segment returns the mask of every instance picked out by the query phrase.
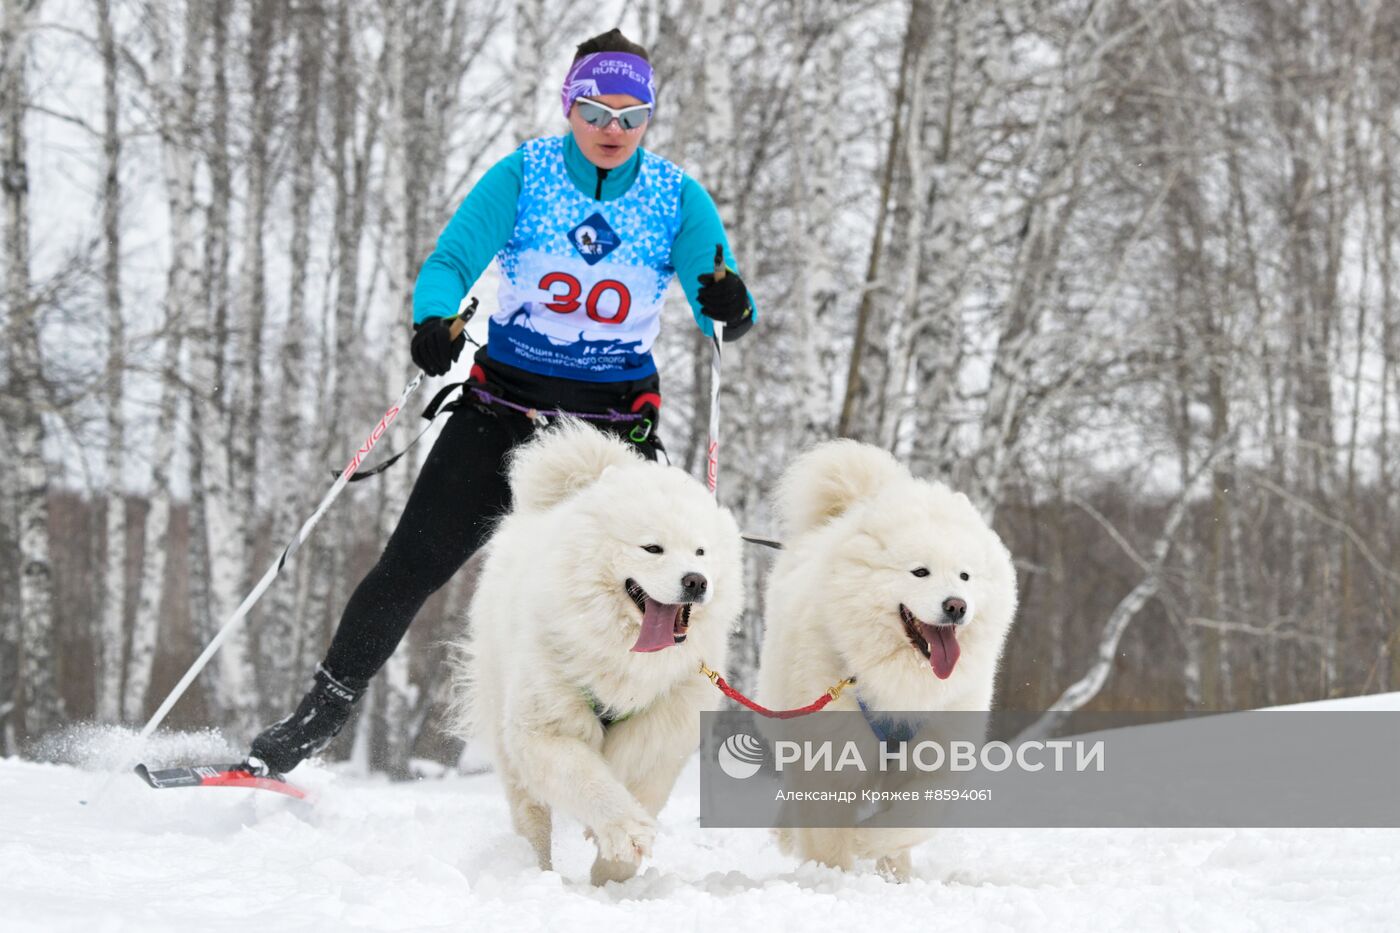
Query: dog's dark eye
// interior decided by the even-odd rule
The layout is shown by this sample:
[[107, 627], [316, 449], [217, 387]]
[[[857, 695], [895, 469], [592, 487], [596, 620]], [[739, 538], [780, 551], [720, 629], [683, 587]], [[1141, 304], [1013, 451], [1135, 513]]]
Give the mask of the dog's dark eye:
[[664, 552], [663, 546], [654, 544], [643, 546], [643, 550], [653, 554], [660, 554]]
[[959, 576], [961, 580], [966, 581], [970, 580], [970, 575], [966, 572], [961, 572]]
[[697, 548], [695, 552], [696, 556], [703, 556], [705, 552], [703, 548]]
[[910, 572], [916, 577], [922, 578], [930, 575], [930, 572], [927, 568], [919, 567]]

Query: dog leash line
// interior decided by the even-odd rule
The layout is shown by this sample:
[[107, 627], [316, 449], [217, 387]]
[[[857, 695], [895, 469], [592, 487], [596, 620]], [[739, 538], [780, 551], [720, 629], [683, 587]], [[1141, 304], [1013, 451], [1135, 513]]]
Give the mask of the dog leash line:
[[723, 694], [759, 714], [769, 718], [782, 719], [790, 719], [818, 712], [840, 696], [845, 689], [855, 684], [855, 678], [847, 677], [831, 687], [820, 697], [812, 703], [800, 708], [785, 710], [772, 710], [762, 706], [744, 695], [732, 686], [716, 671], [710, 668], [702, 661], [699, 668], [699, 673], [711, 681]]

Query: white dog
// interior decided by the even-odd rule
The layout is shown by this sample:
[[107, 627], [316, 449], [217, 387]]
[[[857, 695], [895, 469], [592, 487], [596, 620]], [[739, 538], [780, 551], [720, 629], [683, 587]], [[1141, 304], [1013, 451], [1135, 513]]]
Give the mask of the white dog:
[[699, 711], [717, 707], [721, 696], [699, 672], [699, 664], [723, 665], [728, 635], [744, 604], [739, 532], [735, 521], [698, 482], [681, 470], [644, 461], [622, 442], [579, 423], [563, 423], [515, 453], [509, 475], [514, 508], [492, 536], [469, 611], [470, 631], [454, 685], [460, 731], [481, 741], [491, 754], [508, 797], [515, 829], [533, 844], [542, 870], [551, 869], [551, 811], [558, 811], [581, 822], [599, 850], [591, 875], [595, 884], [632, 877], [654, 841], [656, 819], [686, 758], [699, 746]]
[[[821, 444], [795, 461], [781, 480], [778, 507], [786, 547], [770, 574], [765, 605], [766, 623], [759, 682], [761, 701], [769, 706], [796, 708], [845, 678], [854, 676], [857, 685], [826, 708], [830, 710], [911, 710], [990, 711], [997, 665], [1017, 607], [1016, 578], [1009, 552], [967, 498], [939, 483], [916, 479], [885, 450], [845, 440]], [[786, 829], [778, 833], [784, 851], [846, 869], [858, 858], [876, 858], [882, 873], [901, 880], [909, 876], [911, 847], [932, 835], [928, 829]]]

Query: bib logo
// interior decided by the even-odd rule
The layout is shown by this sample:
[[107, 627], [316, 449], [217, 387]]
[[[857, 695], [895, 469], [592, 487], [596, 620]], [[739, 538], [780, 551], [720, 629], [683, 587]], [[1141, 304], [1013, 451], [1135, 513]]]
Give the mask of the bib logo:
[[570, 241], [588, 265], [593, 266], [620, 245], [620, 238], [607, 223], [600, 213], [596, 212], [566, 234]]

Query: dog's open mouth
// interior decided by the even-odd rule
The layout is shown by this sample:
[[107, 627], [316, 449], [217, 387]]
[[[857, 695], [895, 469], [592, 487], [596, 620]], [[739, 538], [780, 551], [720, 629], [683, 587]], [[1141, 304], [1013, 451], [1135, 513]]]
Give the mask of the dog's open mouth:
[[950, 676], [960, 656], [960, 647], [957, 640], [955, 625], [934, 625], [921, 621], [904, 605], [900, 603], [899, 610], [901, 619], [910, 642], [930, 661], [931, 668], [938, 678], [945, 679]]
[[683, 643], [686, 639], [689, 625], [691, 605], [662, 603], [651, 598], [635, 580], [628, 578], [625, 583], [627, 595], [643, 614], [640, 635], [630, 651], [637, 652], [652, 652]]

